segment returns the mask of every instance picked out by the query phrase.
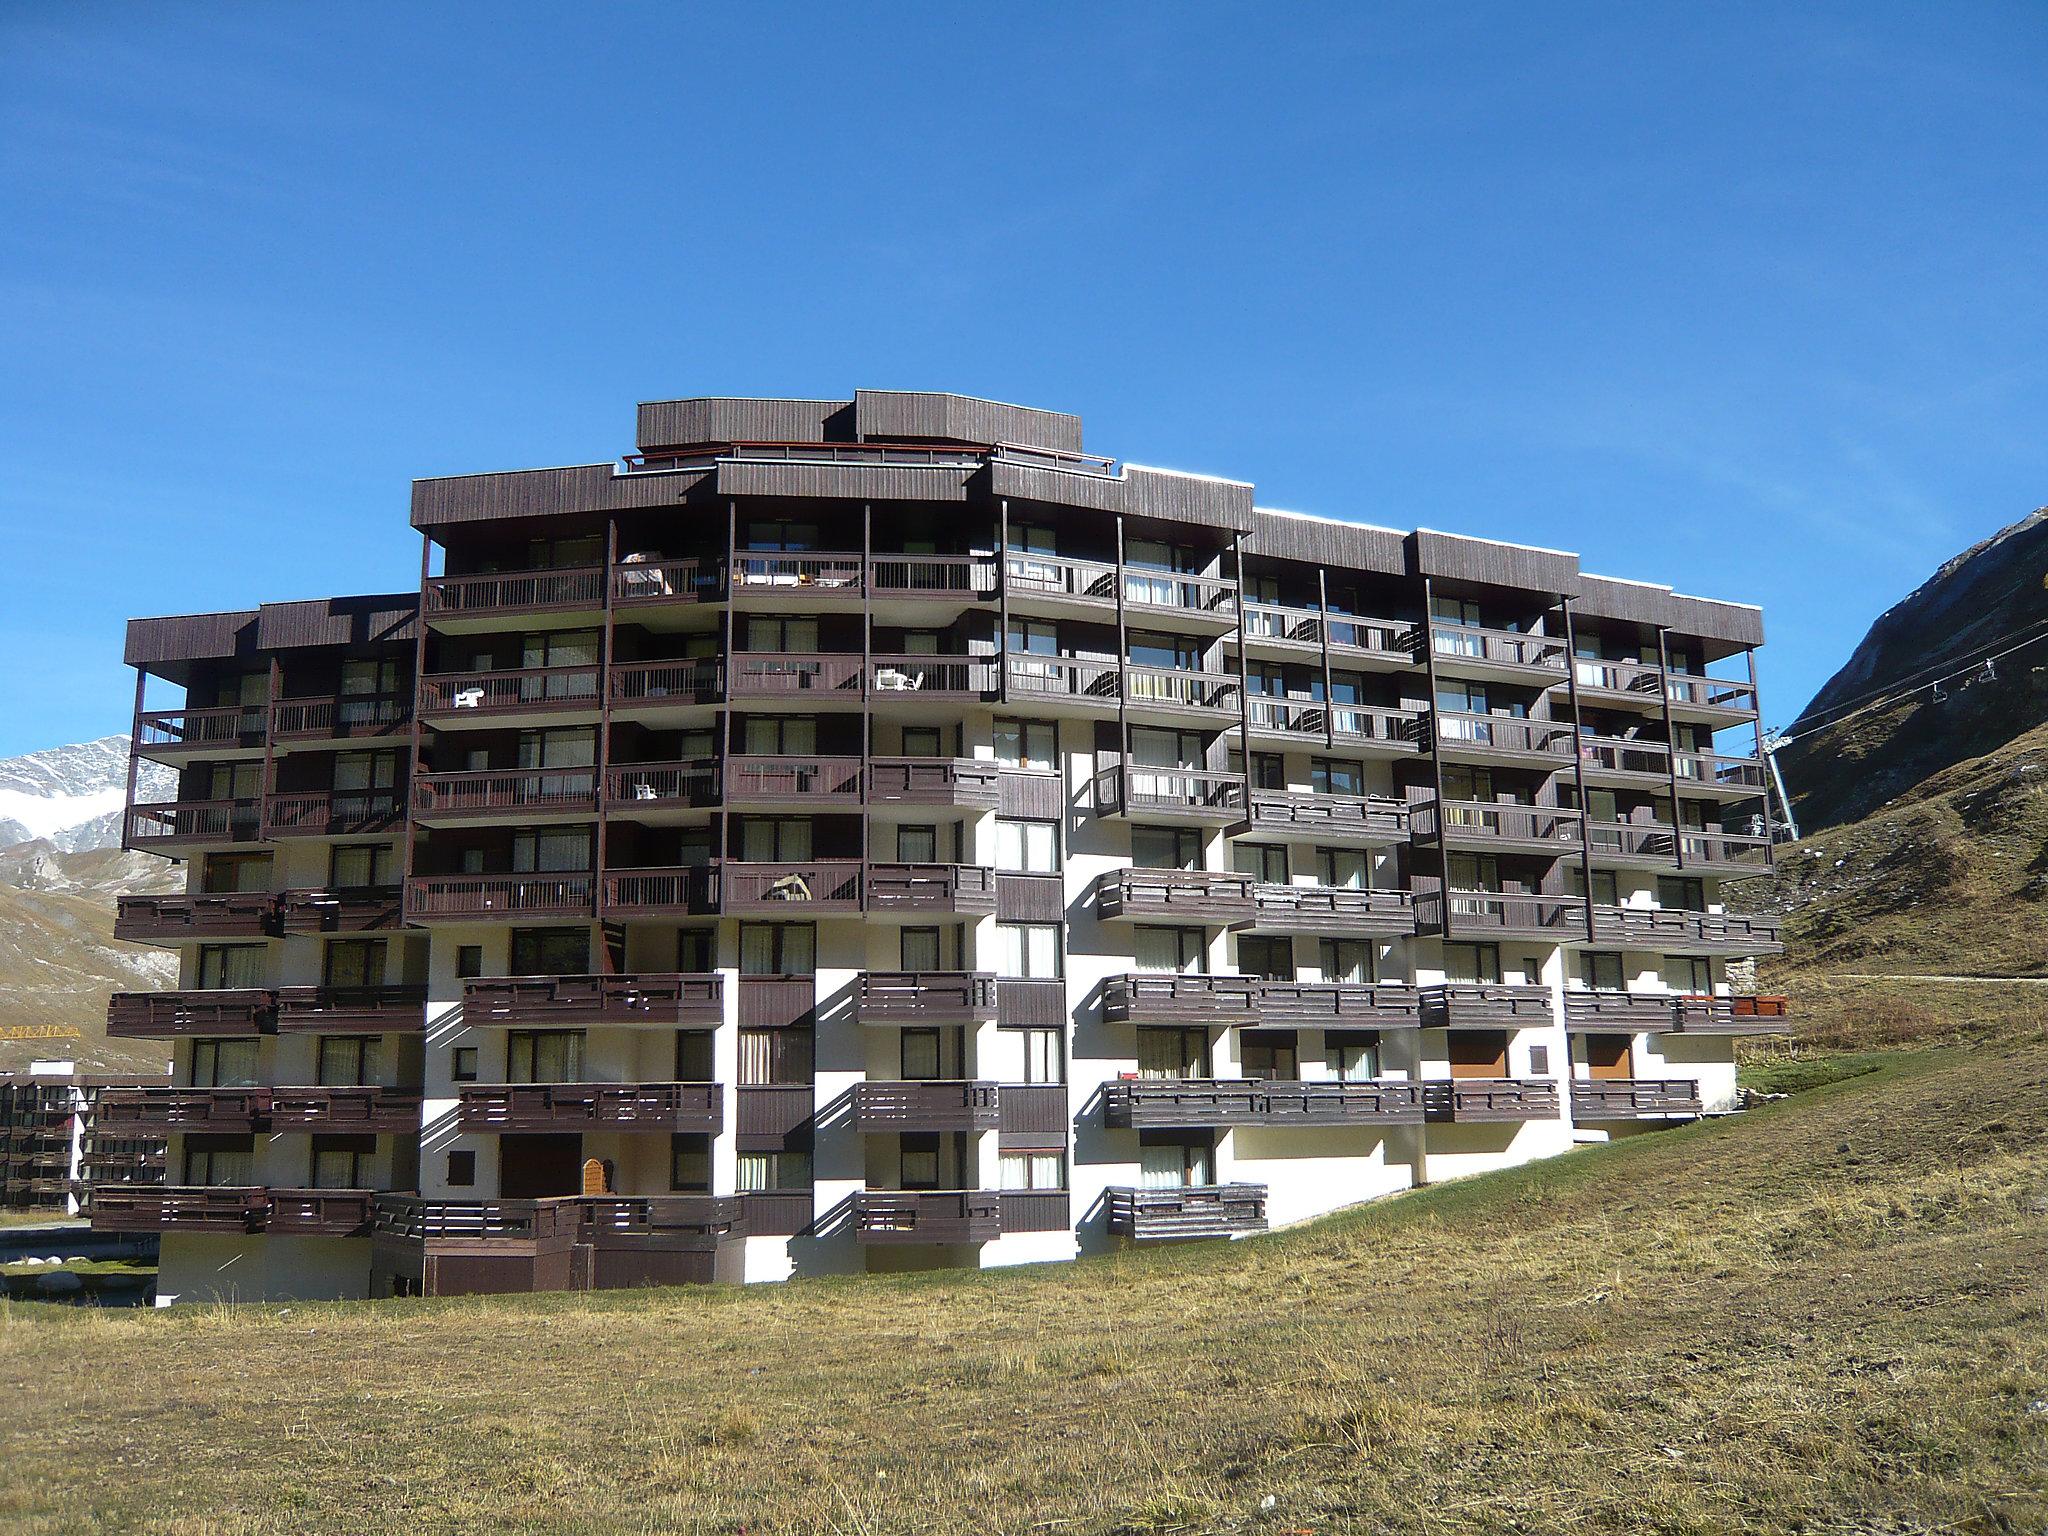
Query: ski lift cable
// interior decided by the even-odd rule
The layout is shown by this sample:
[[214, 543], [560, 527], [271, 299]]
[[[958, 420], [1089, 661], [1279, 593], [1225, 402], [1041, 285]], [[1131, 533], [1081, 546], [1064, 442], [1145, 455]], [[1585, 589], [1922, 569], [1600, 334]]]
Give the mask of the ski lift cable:
[[[1825, 728], [1837, 716], [1845, 716], [1866, 700], [1905, 697], [1924, 685], [1928, 675], [1949, 667], [1956, 670], [1941, 672], [1942, 680], [1959, 675], [1970, 667], [1971, 661], [1944, 657], [1880, 686], [1847, 698], [1821, 712], [1824, 717], [1816, 728]], [[2036, 631], [2048, 630], [2048, 618], [1981, 643], [1990, 647]], [[1999, 656], [2011, 653], [2003, 650]]]
[[[1868, 703], [1793, 734], [1774, 732], [1773, 749], [1823, 732], [1852, 719], [1908, 697], [1931, 684], [1923, 677], [1908, 686], [1891, 685], [1890, 691], [1874, 698]], [[1974, 662], [1967, 662], [1932, 679], [1935, 702], [1945, 701], [1948, 695], [1941, 691], [1940, 684], [1969, 675], [1976, 666], [1980, 677], [1989, 680], [1996, 679], [1995, 662], [2048, 638], [2048, 633], [2038, 633]], [[2048, 621], [2043, 621], [2042, 629], [2048, 631]]]

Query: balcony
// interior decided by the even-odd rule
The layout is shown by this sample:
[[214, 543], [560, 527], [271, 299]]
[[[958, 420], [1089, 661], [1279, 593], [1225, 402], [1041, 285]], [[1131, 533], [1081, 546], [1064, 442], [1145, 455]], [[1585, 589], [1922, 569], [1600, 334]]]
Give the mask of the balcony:
[[1592, 908], [1592, 943], [1657, 951], [1756, 954], [1777, 954], [1783, 950], [1777, 923], [1739, 915], [1641, 907], [1600, 905]]
[[1266, 1205], [1267, 1185], [1242, 1183], [1153, 1189], [1112, 1187], [1103, 1192], [1107, 1231], [1112, 1235], [1138, 1240], [1233, 1237], [1267, 1231]]
[[733, 557], [732, 592], [734, 599], [801, 599], [806, 602], [829, 599], [859, 599], [864, 595], [863, 562], [860, 553], [792, 553], [741, 551]]
[[268, 1129], [271, 1092], [265, 1088], [109, 1088], [102, 1090], [95, 1111], [95, 1129], [101, 1133], [126, 1137], [157, 1137], [180, 1133], [246, 1134]]
[[262, 834], [262, 802], [254, 797], [238, 799], [168, 802], [130, 806], [126, 816], [126, 845], [139, 851], [169, 846], [202, 846], [223, 847], [260, 842]]
[[1121, 668], [1114, 662], [1045, 655], [1011, 653], [1006, 656], [1006, 688], [1009, 699], [1056, 707], [1063, 704], [1084, 705], [1092, 710], [1115, 709], [1122, 692]]
[[412, 783], [412, 805], [415, 818], [426, 824], [475, 819], [505, 820], [523, 824], [592, 817], [597, 809], [597, 770], [593, 767], [566, 767], [558, 768], [441, 772], [418, 775]]
[[1233, 579], [1125, 565], [1123, 581], [1125, 609], [1146, 625], [1163, 625], [1168, 628], [1205, 628], [1220, 632], [1237, 627], [1239, 616], [1238, 584]]
[[1423, 1025], [1435, 1028], [1542, 1028], [1555, 1023], [1552, 990], [1542, 985], [1453, 982], [1421, 988]]
[[262, 801], [262, 838], [379, 836], [395, 833], [405, 821], [401, 792], [393, 789], [328, 790], [267, 794]]
[[681, 813], [716, 807], [721, 803], [722, 780], [716, 758], [702, 758], [678, 762], [617, 764], [607, 767], [604, 778], [603, 808], [606, 812], [627, 819], [656, 821], [674, 818]]
[[854, 1000], [854, 1018], [861, 1025], [921, 1025], [985, 1022], [996, 1018], [997, 982], [991, 974], [958, 972], [892, 972], [862, 971], [857, 978]]
[[658, 1284], [705, 1283], [717, 1278], [716, 1256], [723, 1244], [748, 1232], [746, 1207], [740, 1198], [698, 1195], [566, 1197], [545, 1199], [459, 1202], [427, 1201], [411, 1195], [377, 1194], [371, 1203], [375, 1239], [401, 1253], [410, 1250], [428, 1295], [634, 1288]]
[[869, 562], [870, 589], [875, 601], [932, 603], [956, 605], [992, 601], [997, 589], [996, 562], [993, 555], [967, 556], [908, 555], [873, 555]]
[[422, 985], [375, 985], [367, 986], [289, 986], [276, 989], [276, 1019], [279, 1032], [394, 1033], [418, 1033], [425, 1028], [426, 987]]
[[261, 1187], [183, 1187], [165, 1186], [127, 1187], [111, 1184], [95, 1186], [91, 1203], [91, 1226], [94, 1231], [133, 1232], [186, 1232], [202, 1234], [245, 1234], [262, 1231], [269, 1212], [269, 1191]]
[[1405, 756], [1418, 752], [1424, 736], [1422, 711], [1341, 703], [1333, 705], [1317, 700], [1254, 693], [1246, 711], [1249, 729], [1254, 735], [1308, 744], [1344, 745], [1366, 753]]
[[995, 885], [993, 871], [983, 866], [943, 864], [873, 864], [866, 868], [866, 909], [871, 915], [915, 918], [932, 915], [980, 916], [995, 912]]
[[1214, 720], [1240, 717], [1242, 685], [1237, 675], [1185, 669], [1127, 665], [1123, 670], [1123, 685], [1130, 710]]
[[743, 975], [738, 980], [737, 1014], [740, 1028], [808, 1027], [814, 1023], [817, 998], [816, 978], [811, 975]]
[[1555, 943], [1582, 942], [1586, 935], [1586, 902], [1581, 898], [1538, 894], [1432, 890], [1416, 894], [1417, 931], [1457, 938], [1530, 938]]
[[997, 670], [993, 656], [925, 655], [871, 656], [868, 666], [868, 693], [873, 704], [911, 704], [928, 699], [938, 702], [970, 702], [994, 698], [997, 688]]
[[612, 602], [618, 608], [717, 601], [724, 593], [722, 560], [689, 558], [623, 560], [611, 570]]
[[1374, 796], [1362, 797], [1255, 790], [1250, 794], [1250, 819], [1252, 832], [1352, 845], [1387, 846], [1407, 840], [1410, 834], [1410, 810], [1406, 801]]
[[1552, 859], [1580, 851], [1584, 818], [1576, 811], [1499, 802], [1430, 801], [1415, 805], [1412, 825], [1415, 838], [1437, 840], [1446, 847], [1486, 852], [1525, 853]]
[[158, 943], [268, 937], [276, 930], [276, 896], [267, 892], [241, 892], [205, 895], [155, 896], [119, 896], [113, 936], [123, 941]]
[[263, 749], [267, 708], [259, 704], [209, 708], [143, 711], [135, 717], [134, 740], [137, 752], [144, 757], [173, 761], [197, 755], [233, 756]]
[[857, 1239], [864, 1244], [981, 1244], [1001, 1236], [1001, 1200], [997, 1191], [908, 1191], [860, 1190], [852, 1196], [852, 1215]]
[[710, 657], [676, 660], [614, 664], [608, 674], [608, 694], [614, 710], [639, 718], [656, 719], [666, 714], [677, 715], [722, 701], [724, 694], [724, 669], [721, 661]]
[[269, 990], [248, 989], [240, 990], [199, 990], [147, 993], [115, 993], [109, 999], [107, 1033], [114, 1038], [164, 1039], [203, 1036], [243, 1036], [272, 1031], [275, 1021], [275, 994]]
[[1704, 1111], [1696, 1080], [1584, 1079], [1571, 1081], [1570, 1090], [1571, 1111], [1574, 1121], [1624, 1120], [1646, 1118], [1696, 1117]]
[[1671, 752], [1665, 742], [1640, 738], [1622, 738], [1581, 735], [1578, 747], [1582, 770], [1589, 782], [1606, 783], [1668, 792], [1671, 770]]
[[1272, 980], [1258, 981], [1255, 998], [1260, 1024], [1383, 1029], [1417, 1027], [1422, 1021], [1422, 991], [1411, 983]]
[[1725, 878], [1769, 872], [1772, 866], [1772, 844], [1768, 837], [1727, 833], [1709, 830], [1687, 830], [1680, 836], [1679, 849], [1683, 866]]
[[604, 914], [609, 918], [705, 916], [719, 912], [720, 878], [716, 866], [679, 866], [638, 869], [606, 869], [603, 878]]
[[1125, 919], [1213, 924], [1232, 924], [1251, 920], [1256, 910], [1253, 876], [1219, 872], [1129, 868], [1110, 871], [1098, 877], [1093, 889], [1097, 914], [1104, 920]]
[[533, 874], [422, 876], [409, 880], [406, 889], [406, 913], [409, 921], [490, 922], [510, 917], [531, 918], [588, 919], [591, 915], [595, 881], [590, 872], [537, 873]]
[[1577, 733], [1568, 725], [1503, 716], [1434, 711], [1432, 717], [1439, 754], [1446, 759], [1485, 765], [1512, 763], [1553, 771], [1568, 766], [1577, 750]]
[[1375, 1080], [1347, 1082], [1334, 1081], [1193, 1079], [1120, 1081], [1103, 1085], [1104, 1124], [1114, 1129], [1193, 1129], [1250, 1127], [1330, 1127], [1423, 1124], [1425, 1117], [1424, 1084], [1411, 1081]]
[[729, 805], [761, 804], [782, 805], [809, 801], [856, 807], [862, 802], [862, 762], [859, 757], [743, 756], [727, 760], [724, 773], [725, 798]]
[[427, 622], [435, 628], [446, 630], [485, 628], [504, 616], [534, 614], [595, 616], [604, 608], [606, 579], [603, 567], [589, 566], [428, 578], [423, 587], [423, 609]]
[[410, 693], [385, 695], [365, 694], [279, 699], [271, 708], [271, 734], [279, 748], [402, 735], [410, 725], [413, 699]]
[[416, 1089], [365, 1085], [347, 1086], [272, 1087], [269, 1091], [269, 1128], [275, 1132], [318, 1134], [334, 1133], [418, 1135], [421, 1124], [422, 1093]]
[[1009, 597], [1034, 611], [1041, 609], [1114, 610], [1117, 601], [1116, 566], [1110, 562], [1082, 560], [1046, 554], [1011, 552], [1005, 558], [1003, 580]]
[[394, 886], [285, 891], [276, 897], [280, 930], [287, 935], [370, 932], [399, 927], [403, 923], [401, 888]]
[[1676, 829], [1664, 823], [1650, 822], [1595, 822], [1589, 824], [1587, 832], [1592, 858], [1602, 865], [1664, 869], [1677, 868], [1678, 834]]
[[[1070, 1128], [1067, 1083], [1008, 1084], [1000, 1086], [998, 1125], [1002, 1148], [1066, 1147]], [[1006, 1225], [1005, 1230], [1027, 1230]]]
[[456, 1121], [463, 1131], [499, 1133], [606, 1131], [615, 1132], [696, 1132], [717, 1135], [723, 1126], [723, 1089], [714, 1083], [532, 1083], [458, 1086]]
[[868, 799], [871, 805], [949, 806], [979, 809], [994, 808], [999, 802], [999, 770], [996, 763], [965, 758], [874, 758], [869, 761]]
[[856, 859], [797, 863], [725, 862], [719, 866], [720, 911], [727, 914], [764, 914], [796, 917], [858, 913], [862, 908], [862, 864]]
[[809, 705], [832, 704], [856, 706], [863, 700], [864, 657], [857, 653], [807, 654], [784, 653], [742, 653], [731, 657], [730, 696], [735, 699], [799, 701]]
[[1393, 936], [1413, 933], [1415, 924], [1414, 895], [1406, 890], [1315, 886], [1294, 884], [1260, 883], [1255, 888], [1256, 914], [1253, 928], [1261, 932], [1335, 936]]
[[1680, 1028], [1685, 1032], [1724, 1034], [1774, 1034], [1787, 1032], [1790, 1028], [1788, 999], [1782, 996], [1744, 994], [1685, 999], [1695, 1006], [1682, 1012]]
[[439, 730], [473, 723], [495, 727], [567, 714], [594, 717], [598, 709], [599, 668], [588, 665], [431, 674], [420, 678], [419, 710], [422, 716], [433, 716]]
[[852, 1099], [857, 1129], [864, 1133], [927, 1132], [953, 1132], [976, 1133], [997, 1129], [999, 1108], [997, 1083], [987, 1081], [957, 1080], [865, 1081], [854, 1085]]
[[1246, 784], [1242, 774], [1150, 767], [1130, 766], [1103, 772], [1094, 779], [1097, 815], [1108, 817], [1142, 817], [1148, 820], [1228, 824], [1244, 819]]
[[1661, 716], [1664, 704], [1663, 670], [1655, 663], [1576, 657], [1573, 662], [1573, 680], [1581, 696], [1591, 695], [1590, 702], [1605, 708], [1637, 708]]
[[1762, 761], [1754, 756], [1734, 756], [1697, 752], [1679, 752], [1676, 759], [1676, 774], [1679, 794], [1742, 800], [1764, 795], [1767, 771]]
[[568, 976], [531, 976], [473, 979], [464, 982], [462, 1008], [465, 1024], [533, 1028], [569, 1028], [644, 1025], [668, 1028], [715, 1027], [723, 1022], [723, 980], [717, 973], [651, 973]]
[[1740, 722], [1754, 717], [1757, 712], [1757, 695], [1751, 683], [1674, 673], [1665, 674], [1665, 689], [1674, 718], [1717, 724]]
[[265, 1191], [267, 1202], [262, 1229], [274, 1236], [308, 1235], [354, 1237], [368, 1236], [371, 1230], [374, 1201], [380, 1197], [373, 1191], [357, 1189], [288, 1189], [271, 1187]]
[[1565, 638], [1435, 622], [1430, 627], [1435, 670], [1445, 675], [1466, 676], [1543, 685], [1564, 682], [1570, 651]]
[[1549, 1079], [1508, 1079], [1460, 1078], [1426, 1083], [1426, 1114], [1430, 1122], [1467, 1124], [1510, 1123], [1557, 1119], [1562, 1111], [1558, 1085]]
[[1183, 1024], [1212, 1027], [1259, 1024], [1262, 979], [1249, 976], [1221, 976], [1164, 973], [1115, 975], [1104, 981], [1103, 1016], [1111, 1024]]

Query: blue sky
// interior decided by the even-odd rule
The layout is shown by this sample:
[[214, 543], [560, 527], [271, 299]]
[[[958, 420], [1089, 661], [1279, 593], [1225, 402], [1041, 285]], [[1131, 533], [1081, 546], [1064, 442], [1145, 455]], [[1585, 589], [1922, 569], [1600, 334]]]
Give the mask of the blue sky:
[[2048, 6], [1111, 6], [255, 5], [10, 0], [0, 6], [0, 557], [0, 756], [125, 728], [132, 683], [118, 663], [126, 617], [413, 584], [419, 549], [404, 520], [411, 477], [603, 459], [630, 448], [634, 401], [699, 393], [837, 395], [858, 387], [947, 389], [1082, 412], [1092, 448], [1140, 461], [1255, 480], [1261, 504], [1579, 549], [1588, 569], [1765, 605], [1767, 715], [1786, 722], [1878, 614], [1952, 553], [2048, 499]]

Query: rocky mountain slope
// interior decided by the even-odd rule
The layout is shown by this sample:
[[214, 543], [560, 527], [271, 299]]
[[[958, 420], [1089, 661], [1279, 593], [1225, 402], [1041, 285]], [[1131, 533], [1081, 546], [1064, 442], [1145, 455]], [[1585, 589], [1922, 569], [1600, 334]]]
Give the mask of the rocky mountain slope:
[[[0, 760], [0, 850], [39, 839], [64, 852], [119, 847], [120, 809], [125, 801], [130, 737], [118, 735]], [[173, 798], [176, 774], [166, 766], [145, 760], [139, 767], [138, 799]]]
[[[2044, 507], [1951, 559], [1919, 588], [1879, 617], [1849, 660], [1807, 706], [1779, 757], [1800, 829], [1809, 834], [1859, 820], [1947, 768], [1993, 752], [2048, 714], [2048, 508]], [[1994, 662], [1988, 673], [1976, 663], [1980, 657], [2038, 633], [2042, 641]], [[1865, 713], [1845, 714], [1853, 706], [1903, 691], [1903, 695]], [[1968, 675], [1943, 680], [1938, 699], [1933, 680], [1964, 666]]]

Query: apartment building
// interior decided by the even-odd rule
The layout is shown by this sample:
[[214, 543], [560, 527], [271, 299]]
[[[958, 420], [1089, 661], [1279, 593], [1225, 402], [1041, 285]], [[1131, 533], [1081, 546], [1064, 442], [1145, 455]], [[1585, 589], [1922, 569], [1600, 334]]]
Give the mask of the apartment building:
[[70, 1217], [89, 1207], [94, 1185], [113, 1181], [129, 1187], [163, 1183], [166, 1144], [162, 1136], [130, 1134], [119, 1122], [122, 1109], [113, 1110], [113, 1124], [102, 1120], [99, 1103], [104, 1092], [166, 1085], [168, 1078], [85, 1073], [71, 1060], [33, 1060], [26, 1069], [0, 1071], [0, 1208]]
[[180, 989], [112, 999], [111, 1031], [175, 1043], [177, 1087], [132, 1095], [134, 1114], [170, 1138], [170, 1184], [101, 1201], [99, 1222], [161, 1231], [165, 1298], [496, 1292], [1055, 1260], [1135, 1242], [1248, 1234], [1402, 1190], [1733, 1107], [1735, 1037], [1782, 1027], [1782, 1002], [1753, 995], [1748, 960], [1779, 947], [1771, 925], [1728, 913], [1722, 891], [1771, 859], [1754, 666], [1758, 610], [1584, 573], [1569, 553], [1259, 510], [1249, 484], [1124, 464], [1084, 451], [1078, 417], [946, 395], [861, 391], [850, 401], [695, 399], [642, 404], [635, 451], [618, 462], [417, 481], [418, 591], [133, 622], [137, 753], [179, 769], [179, 799], [129, 807], [126, 842], [186, 861], [188, 894], [123, 902], [119, 932], [180, 950]]

